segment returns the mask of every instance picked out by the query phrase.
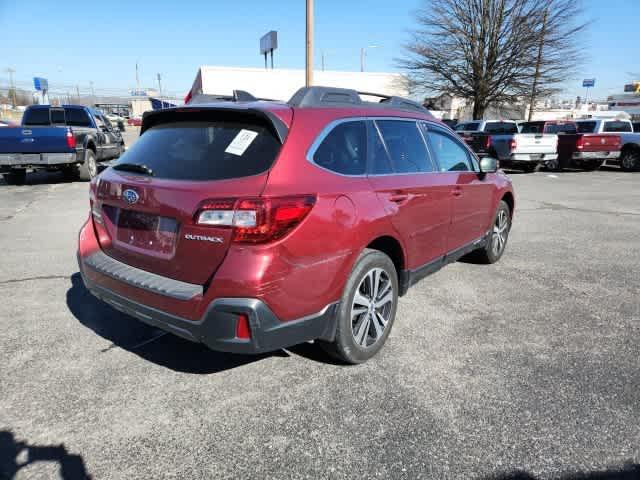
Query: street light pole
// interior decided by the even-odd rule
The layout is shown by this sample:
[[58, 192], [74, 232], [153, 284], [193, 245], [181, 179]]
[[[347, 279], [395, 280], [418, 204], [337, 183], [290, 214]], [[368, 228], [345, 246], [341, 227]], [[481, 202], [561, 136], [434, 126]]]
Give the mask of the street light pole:
[[15, 107], [17, 102], [16, 95], [15, 87], [13, 77], [14, 72], [15, 74], [15, 69], [14, 69], [10, 67], [6, 69], [9, 74], [10, 80], [10, 86], [13, 99], [13, 107]]
[[313, 0], [306, 0], [306, 52], [305, 85], [308, 87], [312, 86], [313, 82]]
[[378, 48], [378, 45], [369, 45], [366, 47], [362, 47], [361, 50], [361, 70], [359, 71], [363, 72], [365, 71], [365, 67], [366, 53], [367, 48]]

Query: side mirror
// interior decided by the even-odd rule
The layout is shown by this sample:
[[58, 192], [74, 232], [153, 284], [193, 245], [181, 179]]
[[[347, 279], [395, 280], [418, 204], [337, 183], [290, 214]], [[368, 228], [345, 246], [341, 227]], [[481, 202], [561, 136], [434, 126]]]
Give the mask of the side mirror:
[[480, 160], [479, 166], [481, 173], [495, 173], [498, 169], [498, 160], [492, 157], [485, 157]]
[[102, 125], [101, 127], [100, 125], [100, 130], [104, 132], [108, 132], [109, 131], [109, 127], [106, 125]]

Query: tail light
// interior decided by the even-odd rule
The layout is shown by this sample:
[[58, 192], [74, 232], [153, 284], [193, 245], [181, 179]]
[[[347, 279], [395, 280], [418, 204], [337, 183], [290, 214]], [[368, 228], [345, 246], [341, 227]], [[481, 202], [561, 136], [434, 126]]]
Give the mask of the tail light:
[[584, 147], [584, 138], [583, 136], [579, 136], [576, 143], [576, 147], [578, 150], [582, 150]]
[[233, 228], [232, 241], [243, 243], [263, 243], [275, 240], [282, 237], [298, 225], [307, 215], [315, 203], [315, 197], [310, 195], [267, 198], [233, 199], [209, 200], [203, 203], [196, 214], [195, 220], [198, 225], [204, 225]]
[[485, 149], [489, 149], [492, 145], [492, 138], [489, 134], [486, 139]]
[[512, 138], [510, 141], [509, 146], [512, 151], [517, 149], [517, 140], [516, 138]]
[[236, 328], [236, 338], [243, 340], [249, 340], [251, 337], [248, 315], [244, 314], [237, 315]]
[[184, 103], [187, 104], [189, 103], [192, 98], [192, 91], [190, 90], [187, 94], [184, 99]]
[[66, 142], [68, 147], [72, 149], [76, 149], [76, 139], [72, 132], [69, 130], [67, 130], [66, 135]]

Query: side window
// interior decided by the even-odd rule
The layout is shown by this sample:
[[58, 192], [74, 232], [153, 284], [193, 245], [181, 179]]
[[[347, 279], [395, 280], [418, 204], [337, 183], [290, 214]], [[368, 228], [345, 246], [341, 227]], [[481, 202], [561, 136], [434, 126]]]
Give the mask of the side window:
[[102, 114], [100, 117], [102, 121], [105, 125], [111, 129], [113, 128], [113, 126], [110, 121], [106, 116], [102, 116]]
[[440, 167], [440, 171], [444, 172], [453, 171], [472, 171], [469, 161], [469, 156], [466, 150], [449, 136], [441, 132], [433, 130], [428, 130], [427, 134], [431, 149], [438, 161]]
[[101, 128], [106, 125], [105, 124], [101, 117], [102, 116], [95, 114], [97, 115], [94, 115], [96, 126], [99, 128]]
[[431, 172], [434, 170], [432, 166], [426, 146], [422, 136], [415, 121], [387, 120], [380, 120], [376, 122], [390, 155], [393, 168], [395, 173], [410, 173]]
[[368, 137], [370, 142], [369, 144], [370, 158], [370, 174], [374, 175], [389, 174], [393, 172], [390, 159], [377, 127], [374, 122], [370, 121], [368, 122], [369, 133]]
[[366, 129], [366, 123], [363, 121], [349, 121], [336, 125], [322, 141], [313, 155], [313, 161], [319, 166], [337, 173], [348, 175], [359, 175], [365, 173], [366, 161], [366, 144], [367, 140]]

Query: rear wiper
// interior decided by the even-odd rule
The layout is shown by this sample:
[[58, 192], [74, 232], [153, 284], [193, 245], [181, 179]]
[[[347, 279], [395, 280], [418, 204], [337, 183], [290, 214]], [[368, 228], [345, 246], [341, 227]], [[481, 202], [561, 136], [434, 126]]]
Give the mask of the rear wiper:
[[151, 176], [155, 175], [152, 169], [143, 164], [127, 163], [120, 163], [113, 166], [112, 168], [116, 170], [128, 171], [131, 172], [142, 173]]

